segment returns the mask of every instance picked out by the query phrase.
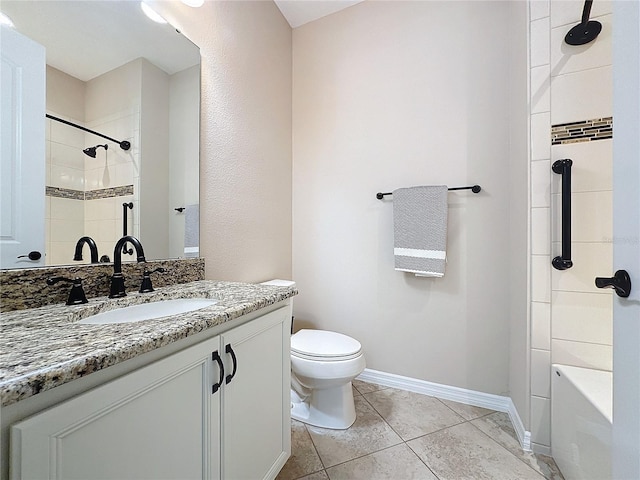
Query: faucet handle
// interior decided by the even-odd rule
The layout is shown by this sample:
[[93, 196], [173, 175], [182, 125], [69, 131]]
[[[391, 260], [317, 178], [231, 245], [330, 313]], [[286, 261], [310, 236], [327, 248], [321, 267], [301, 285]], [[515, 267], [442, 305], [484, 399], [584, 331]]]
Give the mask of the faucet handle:
[[159, 273], [163, 273], [167, 270], [161, 267], [151, 271], [145, 269], [143, 273], [143, 277], [139, 292], [140, 293], [146, 293], [154, 291], [151, 280], [150, 275], [157, 272]]
[[74, 279], [63, 277], [51, 277], [46, 280], [47, 285], [54, 285], [61, 281], [73, 284], [66, 304], [67, 305], [72, 305], [83, 304], [88, 303], [85, 293], [82, 286], [82, 282], [81, 278], [77, 277]]

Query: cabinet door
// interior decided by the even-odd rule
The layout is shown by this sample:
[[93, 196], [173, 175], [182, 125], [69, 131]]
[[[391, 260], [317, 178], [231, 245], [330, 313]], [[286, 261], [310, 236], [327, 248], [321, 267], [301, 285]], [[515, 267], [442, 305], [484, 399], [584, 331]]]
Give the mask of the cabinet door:
[[225, 386], [222, 398], [222, 475], [225, 480], [236, 480], [274, 478], [285, 463], [290, 454], [290, 328], [291, 310], [288, 305], [222, 335], [223, 349], [226, 355], [225, 368], [229, 374], [233, 374], [234, 356], [236, 360], [235, 374]]
[[212, 352], [219, 348], [219, 336], [211, 340], [187, 349], [76, 397], [16, 424], [11, 429], [11, 477], [15, 479], [49, 478], [66, 479], [187, 479], [220, 478], [219, 447], [220, 392], [212, 394], [211, 384], [218, 381], [218, 368], [212, 360]]

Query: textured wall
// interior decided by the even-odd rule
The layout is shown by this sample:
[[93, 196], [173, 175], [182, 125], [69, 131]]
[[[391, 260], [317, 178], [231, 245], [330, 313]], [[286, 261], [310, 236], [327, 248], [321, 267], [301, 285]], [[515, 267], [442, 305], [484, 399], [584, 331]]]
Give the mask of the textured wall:
[[234, 281], [260, 281], [275, 277], [291, 278], [291, 180], [292, 164], [291, 141], [291, 29], [273, 2], [261, 1], [207, 1], [201, 8], [191, 8], [178, 2], [153, 2], [154, 7], [202, 49], [202, 72], [200, 163], [200, 255], [206, 259], [206, 278]]
[[[300, 293], [294, 304], [297, 326], [307, 324], [348, 334], [362, 341], [369, 368], [416, 378], [496, 394], [508, 394], [510, 307], [508, 297], [510, 277], [510, 175], [508, 102], [509, 76], [508, 46], [509, 10], [508, 2], [364, 2], [294, 30], [293, 116], [294, 130], [294, 275]], [[484, 191], [476, 195], [468, 191], [449, 193], [448, 263], [445, 278], [431, 279], [393, 271], [392, 199], [377, 200], [374, 193], [407, 186], [430, 184], [466, 185], [479, 183]], [[518, 181], [526, 188], [526, 171]]]

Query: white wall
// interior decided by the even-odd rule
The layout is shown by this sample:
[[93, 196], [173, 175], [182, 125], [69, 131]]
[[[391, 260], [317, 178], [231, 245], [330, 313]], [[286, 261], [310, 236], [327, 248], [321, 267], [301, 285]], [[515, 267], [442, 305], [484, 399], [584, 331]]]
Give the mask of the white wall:
[[274, 277], [291, 278], [291, 29], [272, 1], [207, 1], [201, 8], [191, 8], [179, 2], [153, 1], [153, 7], [201, 48], [202, 62], [200, 197], [200, 255], [206, 259], [206, 278], [241, 281], [259, 281]]
[[[578, 138], [551, 146], [551, 128], [555, 125], [594, 120], [612, 116], [612, 69], [611, 42], [612, 28], [611, 1], [594, 2], [590, 17], [603, 23], [602, 32], [594, 42], [578, 47], [567, 46], [563, 40], [567, 31], [579, 21], [583, 8], [579, 2], [535, 0], [531, 4], [531, 207], [532, 324], [531, 337], [531, 428], [533, 445], [539, 452], [549, 453], [551, 421], [550, 364], [557, 363], [612, 371], [612, 292], [595, 288], [594, 277], [613, 275], [612, 250], [612, 139]], [[551, 259], [561, 253], [560, 176], [550, 171], [554, 161], [565, 158], [572, 158], [572, 268], [561, 272], [551, 267]]]
[[[509, 113], [508, 96], [509, 5], [505, 2], [364, 2], [294, 30], [293, 54], [294, 248], [294, 276], [300, 291], [295, 303], [296, 326], [310, 325], [349, 334], [363, 342], [368, 368], [495, 394], [508, 394], [509, 365], [510, 199]], [[378, 201], [374, 193], [412, 185], [444, 183], [453, 186], [480, 184], [484, 191], [476, 196], [469, 191], [449, 193], [448, 265], [444, 279], [427, 279], [393, 271], [392, 200]]]

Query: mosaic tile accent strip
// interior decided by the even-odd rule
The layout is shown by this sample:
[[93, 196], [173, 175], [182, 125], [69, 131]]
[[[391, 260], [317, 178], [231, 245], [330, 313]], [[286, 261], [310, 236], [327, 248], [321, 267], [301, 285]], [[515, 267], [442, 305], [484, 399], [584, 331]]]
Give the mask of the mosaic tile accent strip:
[[84, 200], [85, 192], [83, 191], [68, 189], [56, 187], [46, 186], [45, 189], [45, 195], [51, 197], [79, 200]]
[[[113, 263], [104, 264], [42, 267], [37, 268], [0, 270], [0, 312], [6, 312], [34, 308], [66, 302], [69, 294], [69, 285], [63, 282], [50, 287], [46, 283], [46, 278], [60, 276], [70, 278], [81, 277], [85, 294], [89, 299], [109, 295], [110, 278], [113, 273]], [[151, 270], [162, 266], [167, 272], [152, 276], [154, 288], [177, 284], [187, 283], [204, 279], [205, 263], [204, 258], [178, 259], [149, 261], [143, 265], [133, 262], [122, 262], [122, 271], [125, 278], [125, 285], [128, 292], [137, 292], [140, 286], [143, 269]]]
[[134, 194], [134, 185], [125, 185], [121, 186], [87, 191], [86, 192], [75, 190], [56, 187], [46, 186], [45, 191], [46, 196], [70, 199], [83, 200], [89, 200], [118, 197], [132, 195]]
[[573, 143], [592, 141], [606, 139], [611, 139], [613, 135], [613, 117], [604, 117], [590, 120], [586, 120], [577, 122], [553, 125], [551, 131], [551, 141], [552, 145]]
[[113, 187], [104, 189], [92, 190], [85, 192], [85, 200], [90, 200], [123, 196], [133, 195], [134, 191], [133, 185], [125, 185], [123, 186]]

